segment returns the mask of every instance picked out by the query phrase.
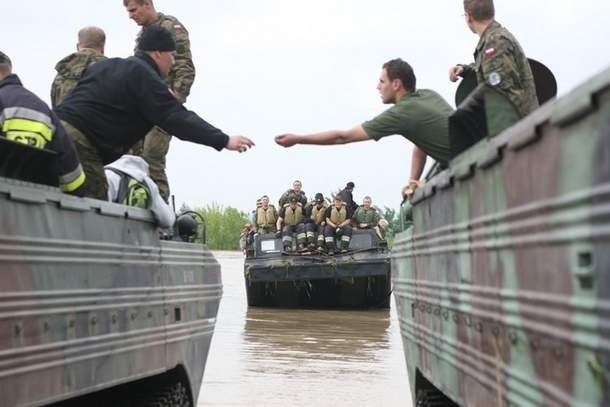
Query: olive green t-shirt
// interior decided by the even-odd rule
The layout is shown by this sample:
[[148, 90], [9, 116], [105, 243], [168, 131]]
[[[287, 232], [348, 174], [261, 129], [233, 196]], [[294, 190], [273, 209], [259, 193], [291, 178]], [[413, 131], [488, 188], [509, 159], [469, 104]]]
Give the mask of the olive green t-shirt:
[[449, 162], [450, 154], [448, 128], [448, 117], [453, 111], [450, 105], [436, 92], [426, 89], [420, 89], [403, 97], [393, 106], [371, 120], [363, 123], [363, 127], [369, 138], [377, 141], [383, 137], [396, 134], [401, 135], [411, 141], [428, 155], [442, 164]]

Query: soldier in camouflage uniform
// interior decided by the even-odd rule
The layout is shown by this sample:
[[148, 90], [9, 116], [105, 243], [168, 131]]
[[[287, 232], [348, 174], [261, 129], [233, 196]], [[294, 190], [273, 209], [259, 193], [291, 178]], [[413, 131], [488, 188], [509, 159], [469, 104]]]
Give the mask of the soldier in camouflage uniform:
[[70, 54], [58, 62], [55, 68], [57, 73], [51, 87], [51, 100], [53, 109], [60, 104], [68, 93], [73, 89], [82, 76], [87, 67], [94, 63], [106, 58], [104, 55], [105, 41], [105, 32], [100, 28], [91, 26], [81, 29], [78, 34], [77, 52]]
[[302, 184], [300, 180], [295, 180], [293, 183], [293, 188], [285, 191], [282, 195], [279, 200], [279, 207], [281, 208], [285, 206], [289, 201], [292, 196], [296, 197], [298, 202], [304, 207], [307, 205], [307, 198], [305, 193], [302, 189]]
[[526, 116], [538, 107], [538, 103], [533, 75], [526, 57], [519, 43], [511, 33], [494, 19], [495, 12], [492, 0], [464, 0], [464, 7], [466, 23], [473, 32], [479, 35], [480, 39], [474, 54], [475, 63], [468, 65], [458, 65], [450, 69], [449, 74], [450, 80], [454, 82], [471, 70], [475, 70], [479, 84], [486, 82], [500, 90], [513, 104], [522, 117]]
[[[131, 18], [140, 26], [145, 27], [152, 25], [158, 25], [173, 33], [176, 44], [175, 63], [165, 82], [180, 102], [185, 103], [195, 78], [195, 69], [192, 58], [188, 33], [184, 26], [174, 17], [156, 11], [153, 4], [152, 0], [124, 0], [123, 3]], [[163, 198], [167, 203], [170, 193], [167, 176], [165, 171], [166, 165], [166, 156], [168, 152], [171, 136], [156, 126], [146, 136], [143, 143], [135, 146], [135, 152], [141, 155], [149, 164], [150, 175], [157, 185]]]
[[356, 228], [361, 229], [368, 229], [375, 228], [379, 222], [380, 218], [379, 214], [375, 208], [371, 206], [372, 204], [372, 198], [369, 196], [365, 196], [363, 200], [363, 205], [359, 206], [354, 213], [352, 218], [352, 222]]

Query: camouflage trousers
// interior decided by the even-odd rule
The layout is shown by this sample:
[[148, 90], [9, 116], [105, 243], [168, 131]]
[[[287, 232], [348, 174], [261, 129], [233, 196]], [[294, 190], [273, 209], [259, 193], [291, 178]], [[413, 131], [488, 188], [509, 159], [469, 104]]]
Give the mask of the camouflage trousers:
[[166, 171], [166, 156], [169, 150], [169, 146], [172, 136], [168, 134], [158, 127], [154, 127], [145, 137], [143, 141], [137, 143], [133, 148], [134, 154], [142, 157], [149, 164], [149, 175], [158, 186], [160, 194], [165, 201], [169, 202], [170, 191]]
[[67, 134], [72, 141], [75, 147], [86, 177], [85, 186], [85, 196], [106, 201], [108, 200], [107, 192], [108, 188], [107, 180], [105, 175], [103, 162], [98, 152], [97, 148], [95, 148], [84, 134], [69, 123], [62, 120], [61, 122]]

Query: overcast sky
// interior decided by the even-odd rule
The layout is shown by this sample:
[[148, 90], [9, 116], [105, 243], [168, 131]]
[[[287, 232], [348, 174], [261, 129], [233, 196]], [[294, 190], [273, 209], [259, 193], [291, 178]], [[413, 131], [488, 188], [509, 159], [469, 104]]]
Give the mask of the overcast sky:
[[[398, 208], [401, 189], [408, 179], [412, 144], [400, 136], [344, 146], [297, 146], [287, 150], [275, 145], [273, 137], [284, 132], [304, 133], [347, 128], [369, 119], [385, 109], [375, 88], [382, 63], [399, 56], [414, 66], [418, 87], [435, 89], [452, 104], [456, 85], [447, 80], [447, 70], [455, 63], [470, 63], [478, 38], [465, 27], [461, 1], [357, 0], [234, 0], [216, 1], [192, 0], [154, 0], [157, 10], [177, 17], [189, 31], [197, 76], [186, 106], [229, 134], [243, 134], [253, 139], [258, 146], [244, 154], [216, 150], [173, 139], [168, 159], [168, 174], [177, 202], [199, 207], [214, 202], [249, 211], [259, 195], [268, 194], [273, 201], [298, 178], [310, 198], [318, 191], [327, 195], [352, 180], [356, 185], [353, 197], [359, 201], [368, 193], [377, 205]], [[59, 0], [22, 3], [0, 0], [0, 8], [4, 17], [0, 26], [1, 50], [9, 55], [25, 86], [48, 102], [55, 62], [74, 50], [77, 30], [86, 25], [98, 25], [107, 32], [107, 56], [130, 56], [139, 27], [129, 20], [120, 0]], [[518, 38], [527, 55], [546, 64], [556, 74], [560, 96], [609, 65], [610, 2], [598, 0], [560, 1], [496, 0], [496, 18]]]

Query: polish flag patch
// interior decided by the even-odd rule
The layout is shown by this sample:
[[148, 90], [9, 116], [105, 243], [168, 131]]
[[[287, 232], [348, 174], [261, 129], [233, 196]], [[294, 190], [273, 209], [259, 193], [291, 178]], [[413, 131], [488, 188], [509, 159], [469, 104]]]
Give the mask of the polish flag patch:
[[496, 53], [496, 49], [492, 47], [493, 48], [489, 48], [484, 51], [485, 57], [491, 57], [495, 55]]

